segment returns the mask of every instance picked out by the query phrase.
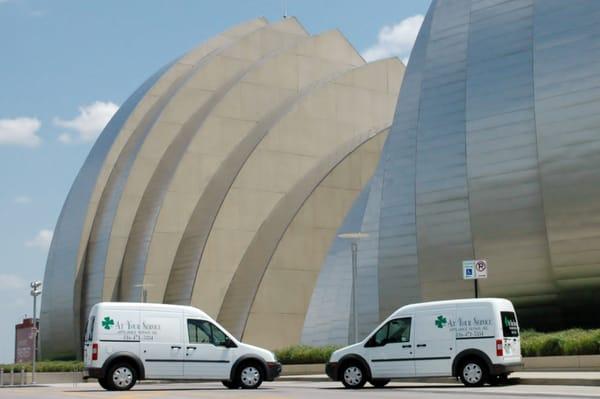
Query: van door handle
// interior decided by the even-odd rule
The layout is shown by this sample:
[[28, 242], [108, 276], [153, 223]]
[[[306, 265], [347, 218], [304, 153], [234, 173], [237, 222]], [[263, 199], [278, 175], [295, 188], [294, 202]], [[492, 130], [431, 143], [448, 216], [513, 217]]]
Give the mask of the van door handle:
[[195, 350], [198, 349], [194, 346], [189, 346], [185, 349], [190, 350]]
[[410, 348], [413, 346], [411, 345], [402, 345], [402, 348]]
[[420, 347], [425, 347], [428, 345], [424, 344], [418, 344], [415, 346]]
[[181, 346], [172, 345], [171, 348], [172, 349], [181, 349]]

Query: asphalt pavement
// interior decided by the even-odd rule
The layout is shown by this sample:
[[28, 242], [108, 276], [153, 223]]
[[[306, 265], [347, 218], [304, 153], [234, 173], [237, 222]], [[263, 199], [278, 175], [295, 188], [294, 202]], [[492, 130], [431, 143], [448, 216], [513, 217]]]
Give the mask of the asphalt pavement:
[[381, 390], [369, 387], [359, 390], [345, 390], [338, 382], [279, 381], [271, 383], [264, 383], [262, 387], [256, 390], [227, 390], [219, 383], [143, 384], [136, 385], [130, 392], [106, 392], [95, 383], [63, 384], [17, 388], [0, 388], [0, 398], [46, 398], [50, 399], [67, 398], [113, 398], [126, 399], [143, 398], [148, 399], [171, 398], [202, 398], [213, 399], [239, 398], [262, 399], [294, 399], [307, 398], [312, 399], [345, 398], [413, 398], [417, 399], [440, 398], [446, 399], [507, 398], [600, 398], [600, 387], [578, 386], [563, 386], [517, 385], [498, 387], [466, 388], [457, 384], [412, 383], [393, 382]]

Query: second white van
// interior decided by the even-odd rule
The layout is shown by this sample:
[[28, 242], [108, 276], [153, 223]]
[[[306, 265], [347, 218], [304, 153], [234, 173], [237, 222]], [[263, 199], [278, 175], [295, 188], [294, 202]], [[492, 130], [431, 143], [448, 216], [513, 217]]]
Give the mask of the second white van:
[[346, 388], [362, 388], [367, 381], [376, 387], [384, 387], [391, 379], [403, 378], [456, 376], [467, 386], [480, 386], [486, 383], [497, 384], [506, 379], [511, 372], [521, 367], [522, 362], [520, 346], [519, 328], [515, 311], [511, 302], [504, 298], [454, 300], [423, 303], [404, 306], [396, 311], [362, 341], [335, 351], [326, 366], [326, 373], [332, 380], [341, 381]]
[[228, 388], [239, 388], [250, 389], [259, 387], [263, 381], [273, 381], [281, 372], [281, 366], [273, 353], [265, 349], [242, 343], [236, 339], [214, 320], [201, 310], [187, 306], [141, 303], [116, 303], [106, 302], [97, 304], [91, 309], [85, 330], [84, 345], [84, 372], [87, 377], [96, 378], [101, 386], [108, 390], [128, 390], [139, 380], [152, 379], [203, 380], [220, 380]]

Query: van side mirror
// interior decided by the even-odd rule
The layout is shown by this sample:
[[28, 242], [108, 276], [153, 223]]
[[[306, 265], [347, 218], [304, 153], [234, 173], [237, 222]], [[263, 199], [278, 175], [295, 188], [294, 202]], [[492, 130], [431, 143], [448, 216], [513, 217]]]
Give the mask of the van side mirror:
[[223, 345], [224, 347], [229, 348], [234, 348], [238, 346], [228, 337], [226, 337], [224, 342]]
[[365, 345], [365, 347], [376, 347], [385, 346], [387, 343], [387, 339], [384, 339], [382, 342], [378, 343], [375, 338], [375, 335], [369, 339]]

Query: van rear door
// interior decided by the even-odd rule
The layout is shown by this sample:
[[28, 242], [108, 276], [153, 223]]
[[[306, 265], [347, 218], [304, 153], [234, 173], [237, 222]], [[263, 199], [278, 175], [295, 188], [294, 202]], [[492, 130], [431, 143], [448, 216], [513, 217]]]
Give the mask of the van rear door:
[[170, 310], [166, 311], [150, 309], [150, 310], [143, 309], [141, 313], [140, 334], [140, 342], [145, 367], [146, 377], [150, 379], [166, 378], [165, 379], [183, 378], [184, 374], [183, 372], [184, 348], [182, 327], [183, 319], [183, 314], [180, 310], [176, 311]]
[[501, 322], [503, 338], [503, 352], [505, 361], [509, 361], [513, 360], [517, 361], [521, 361], [521, 352], [519, 328], [515, 312], [513, 311], [500, 311]]
[[92, 346], [94, 334], [95, 326], [96, 314], [90, 314], [88, 319], [84, 330], [83, 345], [83, 357], [84, 365], [90, 366], [92, 362]]
[[431, 310], [425, 310], [416, 312], [415, 317], [415, 371], [417, 377], [424, 376], [440, 376], [451, 375], [451, 369], [452, 359], [454, 355], [455, 339], [453, 330], [451, 328], [452, 321], [456, 319], [456, 309], [454, 307]]

